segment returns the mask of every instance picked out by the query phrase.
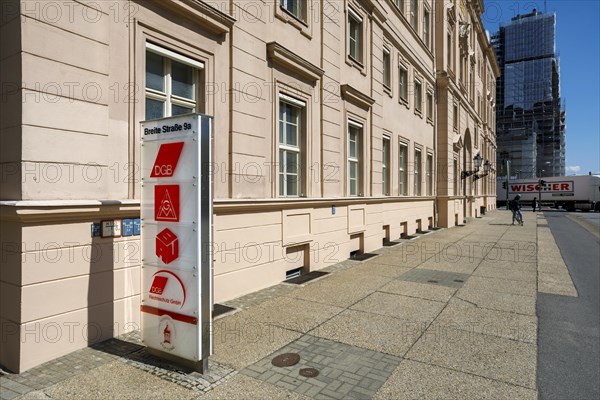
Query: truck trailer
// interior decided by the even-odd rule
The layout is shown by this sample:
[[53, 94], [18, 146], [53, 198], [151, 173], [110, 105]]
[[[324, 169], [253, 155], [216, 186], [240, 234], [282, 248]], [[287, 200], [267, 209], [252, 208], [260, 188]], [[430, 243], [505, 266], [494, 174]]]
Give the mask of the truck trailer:
[[[521, 194], [521, 202], [525, 205], [531, 205], [535, 196], [538, 200], [539, 204], [556, 208], [560, 208], [570, 211], [578, 210], [587, 211], [600, 211], [600, 176], [592, 175], [583, 175], [579, 176], [570, 176], [548, 177], [536, 179], [511, 179], [507, 182], [506, 178], [498, 178], [497, 183], [497, 203], [498, 207], [506, 206], [507, 197], [511, 201], [517, 194]], [[545, 185], [540, 186], [541, 181], [545, 181]]]

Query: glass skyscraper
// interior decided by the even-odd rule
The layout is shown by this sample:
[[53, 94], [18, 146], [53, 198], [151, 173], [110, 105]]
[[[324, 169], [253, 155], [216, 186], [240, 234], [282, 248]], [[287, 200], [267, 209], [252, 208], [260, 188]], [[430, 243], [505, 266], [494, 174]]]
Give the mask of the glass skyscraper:
[[498, 176], [506, 175], [505, 160], [511, 160], [511, 175], [520, 178], [559, 176], [565, 174], [565, 109], [560, 97], [559, 75], [559, 59], [555, 50], [555, 37], [556, 15], [537, 12], [535, 8], [531, 13], [514, 17], [509, 24], [501, 26], [499, 30], [491, 39], [501, 70], [501, 75], [497, 81], [497, 160], [499, 171]]

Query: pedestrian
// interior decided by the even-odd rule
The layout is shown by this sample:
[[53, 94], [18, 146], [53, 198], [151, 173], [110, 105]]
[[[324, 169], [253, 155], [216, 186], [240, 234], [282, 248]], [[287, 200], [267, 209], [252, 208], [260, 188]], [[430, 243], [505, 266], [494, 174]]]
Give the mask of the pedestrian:
[[523, 226], [523, 216], [521, 212], [521, 206], [520, 199], [521, 197], [518, 193], [510, 203], [510, 207], [509, 207], [512, 212], [512, 225], [515, 225], [515, 218], [521, 226]]
[[534, 197], [533, 200], [532, 204], [533, 206], [533, 212], [535, 212], [538, 205], [537, 197]]

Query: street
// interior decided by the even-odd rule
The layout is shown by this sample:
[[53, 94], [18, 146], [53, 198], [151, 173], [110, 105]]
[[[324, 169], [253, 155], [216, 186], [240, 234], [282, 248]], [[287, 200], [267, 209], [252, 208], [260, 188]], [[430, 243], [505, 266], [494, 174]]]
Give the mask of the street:
[[538, 387], [540, 399], [600, 399], [599, 381], [600, 377], [600, 276], [599, 271], [600, 249], [600, 213], [590, 213], [544, 212], [544, 213], [578, 293], [578, 297], [563, 296], [543, 293], [538, 293], [537, 308], [539, 329], [538, 336]]

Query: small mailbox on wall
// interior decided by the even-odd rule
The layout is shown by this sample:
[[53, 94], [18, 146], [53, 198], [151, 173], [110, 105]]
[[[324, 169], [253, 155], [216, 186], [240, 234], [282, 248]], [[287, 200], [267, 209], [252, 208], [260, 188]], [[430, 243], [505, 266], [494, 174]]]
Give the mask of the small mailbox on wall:
[[122, 220], [118, 219], [112, 220], [105, 220], [101, 221], [101, 238], [116, 238], [122, 236]]

